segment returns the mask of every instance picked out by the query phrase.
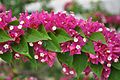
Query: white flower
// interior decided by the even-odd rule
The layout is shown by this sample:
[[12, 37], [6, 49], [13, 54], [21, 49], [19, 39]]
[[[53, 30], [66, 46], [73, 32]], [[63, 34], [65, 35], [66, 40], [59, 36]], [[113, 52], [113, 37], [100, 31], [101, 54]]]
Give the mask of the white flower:
[[3, 47], [6, 49], [10, 48], [9, 47], [8, 43], [7, 45], [6, 43]]
[[2, 18], [0, 18], [0, 21], [2, 21]]
[[20, 57], [20, 55], [16, 53], [15, 55], [16, 57]]
[[107, 67], [111, 67], [111, 64], [109, 63], [108, 62]]
[[114, 61], [114, 62], [118, 62], [118, 61], [117, 57]]
[[74, 74], [74, 71], [71, 71], [68, 73], [73, 74]]
[[34, 55], [34, 58], [37, 59], [38, 59], [38, 55]]
[[43, 59], [41, 59], [41, 62], [44, 63], [46, 61]]
[[28, 19], [30, 19], [30, 16], [25, 17]]
[[24, 21], [20, 21], [20, 24], [24, 24]]
[[41, 45], [42, 45], [42, 41], [38, 41], [38, 44]]
[[74, 37], [74, 42], [78, 42], [78, 38]]
[[55, 27], [54, 25], [52, 28], [53, 31], [57, 29], [56, 25]]
[[86, 42], [86, 38], [83, 38], [83, 41]]
[[33, 45], [32, 41], [31, 43], [28, 44], [32, 47]]
[[14, 29], [14, 26], [10, 26], [9, 29], [12, 30]]
[[63, 68], [62, 71], [65, 72], [66, 72], [66, 68]]
[[103, 31], [103, 29], [101, 28], [99, 28], [98, 31]]
[[80, 45], [76, 45], [76, 49], [80, 49], [81, 48]]
[[15, 33], [16, 38], [18, 35], [18, 33]]
[[45, 54], [44, 53], [40, 53], [40, 56], [43, 57], [44, 57]]
[[105, 51], [108, 53], [110, 53], [110, 50]]
[[102, 64], [104, 64], [104, 61], [99, 62]]
[[0, 54], [3, 54], [3, 51], [0, 50]]
[[109, 60], [107, 61], [111, 61], [112, 59], [112, 57], [110, 55], [107, 59]]
[[18, 29], [22, 29], [22, 25], [18, 25]]

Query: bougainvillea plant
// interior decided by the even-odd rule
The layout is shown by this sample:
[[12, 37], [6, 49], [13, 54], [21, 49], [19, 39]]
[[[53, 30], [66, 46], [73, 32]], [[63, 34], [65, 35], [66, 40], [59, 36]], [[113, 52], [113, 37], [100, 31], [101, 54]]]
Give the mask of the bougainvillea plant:
[[20, 59], [26, 62], [27, 61], [35, 62], [37, 61], [41, 63], [45, 63], [49, 65], [51, 68], [53, 65], [55, 60], [58, 59], [62, 67], [62, 71], [65, 75], [67, 79], [60, 79], [63, 80], [68, 80], [72, 78], [76, 80], [80, 80], [80, 75], [83, 74], [87, 75], [91, 72], [96, 80], [119, 80], [120, 68], [119, 58], [120, 54], [120, 34], [116, 32], [117, 31], [105, 27], [104, 24], [97, 22], [92, 22], [92, 20], [90, 17], [88, 20], [76, 19], [73, 14], [69, 14], [69, 15], [63, 12], [53, 13], [55, 12], [47, 13], [46, 11], [38, 12], [33, 12], [30, 16], [26, 11], [25, 13], [21, 13], [19, 19], [15, 18], [17, 17], [12, 17], [12, 12], [10, 11], [5, 11], [7, 12], [0, 13], [0, 57], [4, 60], [9, 63], [13, 60]]

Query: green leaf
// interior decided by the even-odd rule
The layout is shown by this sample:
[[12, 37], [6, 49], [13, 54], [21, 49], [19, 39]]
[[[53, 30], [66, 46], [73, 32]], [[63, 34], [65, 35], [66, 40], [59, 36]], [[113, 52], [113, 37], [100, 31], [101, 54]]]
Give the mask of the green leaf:
[[86, 67], [88, 63], [87, 64], [87, 59], [88, 59], [86, 55], [84, 54], [86, 53], [83, 53], [79, 55], [74, 55], [73, 60], [73, 66], [77, 73], [77, 78], [79, 78], [81, 74], [81, 73]]
[[86, 38], [85, 34], [84, 33], [80, 27], [78, 26], [74, 29], [79, 33], [80, 33], [81, 36], [85, 38]]
[[98, 65], [90, 63], [90, 67], [93, 72], [99, 77], [97, 78], [100, 78], [102, 73], [103, 68], [102, 65], [98, 64]]
[[108, 79], [109, 80], [119, 80], [120, 78], [120, 70], [116, 69], [113, 67], [111, 67], [111, 73]]
[[51, 32], [48, 33], [48, 34], [52, 40], [48, 40], [43, 42], [44, 49], [45, 48], [49, 50], [57, 52], [61, 52], [61, 49], [59, 44], [57, 40], [55, 35]]
[[12, 25], [16, 26], [19, 25], [19, 21], [17, 20], [15, 20], [11, 22], [7, 25]]
[[21, 38], [19, 39], [21, 39], [19, 44], [17, 43], [13, 43], [12, 45], [12, 49], [16, 52], [17, 52], [26, 56], [29, 56], [30, 57], [28, 49], [28, 45], [24, 37], [22, 35]]
[[7, 52], [3, 54], [0, 54], [0, 58], [1, 58], [8, 63], [10, 63], [12, 59], [12, 53], [8, 52]]
[[31, 29], [29, 28], [26, 33], [25, 36], [25, 37], [28, 43], [29, 42], [36, 42], [40, 40], [46, 40], [50, 39], [48, 35], [45, 34], [47, 33], [40, 32], [34, 29]]
[[82, 51], [85, 52], [95, 54], [93, 42], [92, 44], [92, 41], [88, 41], [82, 48]]
[[59, 43], [61, 43], [72, 40], [72, 39], [68, 34], [67, 32], [66, 34], [66, 31], [62, 29], [59, 29], [55, 30], [55, 35]]
[[65, 52], [67, 53], [58, 53], [57, 56], [58, 60], [63, 63], [67, 64], [68, 66], [72, 66], [73, 60], [73, 56], [71, 56], [70, 57], [69, 52]]
[[5, 42], [11, 40], [13, 39], [6, 33], [6, 32], [1, 29], [0, 30], [0, 42]]
[[112, 63], [112, 66], [117, 69], [120, 70], [120, 62], [116, 62], [118, 63]]
[[41, 35], [45, 35], [42, 37], [48, 38], [46, 39], [51, 39], [47, 33], [44, 26], [42, 25], [41, 25], [38, 30], [41, 34]]
[[103, 44], [106, 44], [106, 41], [104, 35], [100, 32], [96, 32], [92, 33], [92, 35], [90, 37], [91, 40], [96, 41], [102, 41]]

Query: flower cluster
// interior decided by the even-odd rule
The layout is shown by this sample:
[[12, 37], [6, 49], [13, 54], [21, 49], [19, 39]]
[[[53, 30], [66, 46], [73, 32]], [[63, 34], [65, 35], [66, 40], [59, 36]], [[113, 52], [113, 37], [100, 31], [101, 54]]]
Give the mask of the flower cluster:
[[[68, 41], [60, 43], [61, 51], [61, 53], [68, 52], [70, 52], [70, 56], [72, 56], [78, 54], [86, 54], [87, 57], [88, 55], [88, 62], [90, 62], [93, 64], [102, 64], [103, 68], [101, 79], [104, 80], [105, 80], [109, 77], [111, 70], [111, 65], [113, 62], [117, 62], [119, 61], [120, 45], [120, 40], [119, 38], [120, 34], [115, 31], [116, 30], [111, 30], [105, 27], [104, 24], [97, 22], [92, 22], [92, 20], [90, 17], [88, 20], [84, 20], [80, 19], [81, 20], [76, 19], [73, 14], [67, 15], [67, 14], [63, 12], [59, 12], [55, 14], [54, 12], [48, 13], [45, 11], [41, 11], [43, 12], [33, 12], [30, 16], [27, 12], [23, 13], [20, 14], [19, 23], [20, 21], [19, 25], [16, 26], [12, 25], [9, 26], [8, 23], [9, 25], [9, 22], [13, 21], [13, 19], [11, 15], [11, 12], [5, 12], [0, 14], [0, 29], [5, 30], [13, 40], [0, 43], [0, 55], [10, 50], [14, 51], [15, 52], [14, 57], [14, 58], [18, 59], [21, 56], [18, 51], [17, 53], [11, 47], [13, 42], [19, 44], [22, 35], [23, 37], [27, 31], [28, 28], [39, 30], [38, 29], [40, 25], [44, 25], [45, 28], [47, 32], [54, 32], [56, 29], [61, 28], [65, 30], [66, 32], [66, 33], [73, 39]], [[51, 68], [56, 58], [56, 52], [48, 50], [44, 47], [43, 46], [43, 41], [41, 40], [34, 42], [29, 42], [29, 46], [33, 47], [34, 51], [34, 58], [40, 62], [43, 63], [47, 63]], [[94, 45], [95, 54], [92, 54], [88, 52], [82, 53], [82, 47], [89, 41], [89, 37], [95, 32], [99, 32], [103, 34], [105, 38], [106, 44], [103, 44], [100, 40], [96, 41], [92, 41]], [[72, 69], [66, 66], [68, 65], [63, 64], [63, 69], [62, 69], [64, 74], [70, 76], [74, 77], [76, 73], [74, 69], [72, 67]], [[74, 28], [79, 27], [85, 35], [86, 37], [81, 36], [81, 33], [80, 33]], [[10, 28], [6, 28], [8, 25], [9, 27]]]

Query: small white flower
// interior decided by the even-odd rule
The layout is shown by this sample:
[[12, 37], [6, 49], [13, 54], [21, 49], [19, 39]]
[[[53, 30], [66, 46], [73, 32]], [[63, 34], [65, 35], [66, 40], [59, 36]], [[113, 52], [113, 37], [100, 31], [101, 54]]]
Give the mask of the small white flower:
[[32, 47], [33, 45], [32, 41], [31, 43], [28, 44]]
[[110, 55], [107, 59], [109, 60], [107, 61], [111, 61], [112, 59], [112, 57]]
[[41, 59], [41, 62], [44, 63], [46, 61], [43, 59]]
[[52, 29], [54, 31], [58, 28], [55, 26], [53, 26]]
[[111, 64], [109, 63], [108, 62], [107, 67], [111, 67]]
[[40, 57], [44, 57], [45, 54], [44, 53], [40, 53]]
[[78, 46], [77, 44], [76, 49], [80, 49], [81, 48], [79, 44]]
[[15, 33], [16, 38], [18, 35], [18, 33]]
[[66, 72], [66, 68], [63, 68], [62, 71], [65, 72]]
[[111, 29], [107, 28], [106, 27], [107, 31], [111, 31], [109, 30]]
[[20, 55], [16, 53], [15, 55], [16, 57], [20, 57]]
[[38, 55], [34, 55], [34, 58], [37, 59], [38, 59]]
[[25, 17], [28, 19], [30, 19], [30, 16]]
[[10, 26], [9, 29], [12, 30], [14, 29], [14, 26]]
[[0, 18], [0, 21], [2, 21], [2, 18]]
[[108, 53], [110, 53], [110, 50], [105, 51]]
[[6, 43], [3, 47], [6, 49], [10, 48], [9, 47], [8, 43], [7, 45]]
[[24, 24], [24, 21], [20, 21], [20, 24]]
[[3, 51], [0, 50], [0, 54], [3, 54]]
[[74, 37], [74, 42], [78, 42], [78, 38]]
[[71, 71], [68, 73], [73, 74], [74, 74], [74, 71]]
[[22, 25], [18, 25], [18, 29], [22, 29]]
[[110, 75], [105, 76], [108, 78], [109, 76]]
[[103, 31], [103, 29], [101, 28], [99, 28], [98, 31]]
[[117, 58], [113, 61], [115, 62], [118, 62], [119, 60]]
[[38, 41], [38, 44], [41, 45], [42, 45], [42, 41]]
[[102, 64], [104, 64], [104, 61], [99, 62]]
[[86, 42], [86, 38], [83, 38], [83, 41]]

